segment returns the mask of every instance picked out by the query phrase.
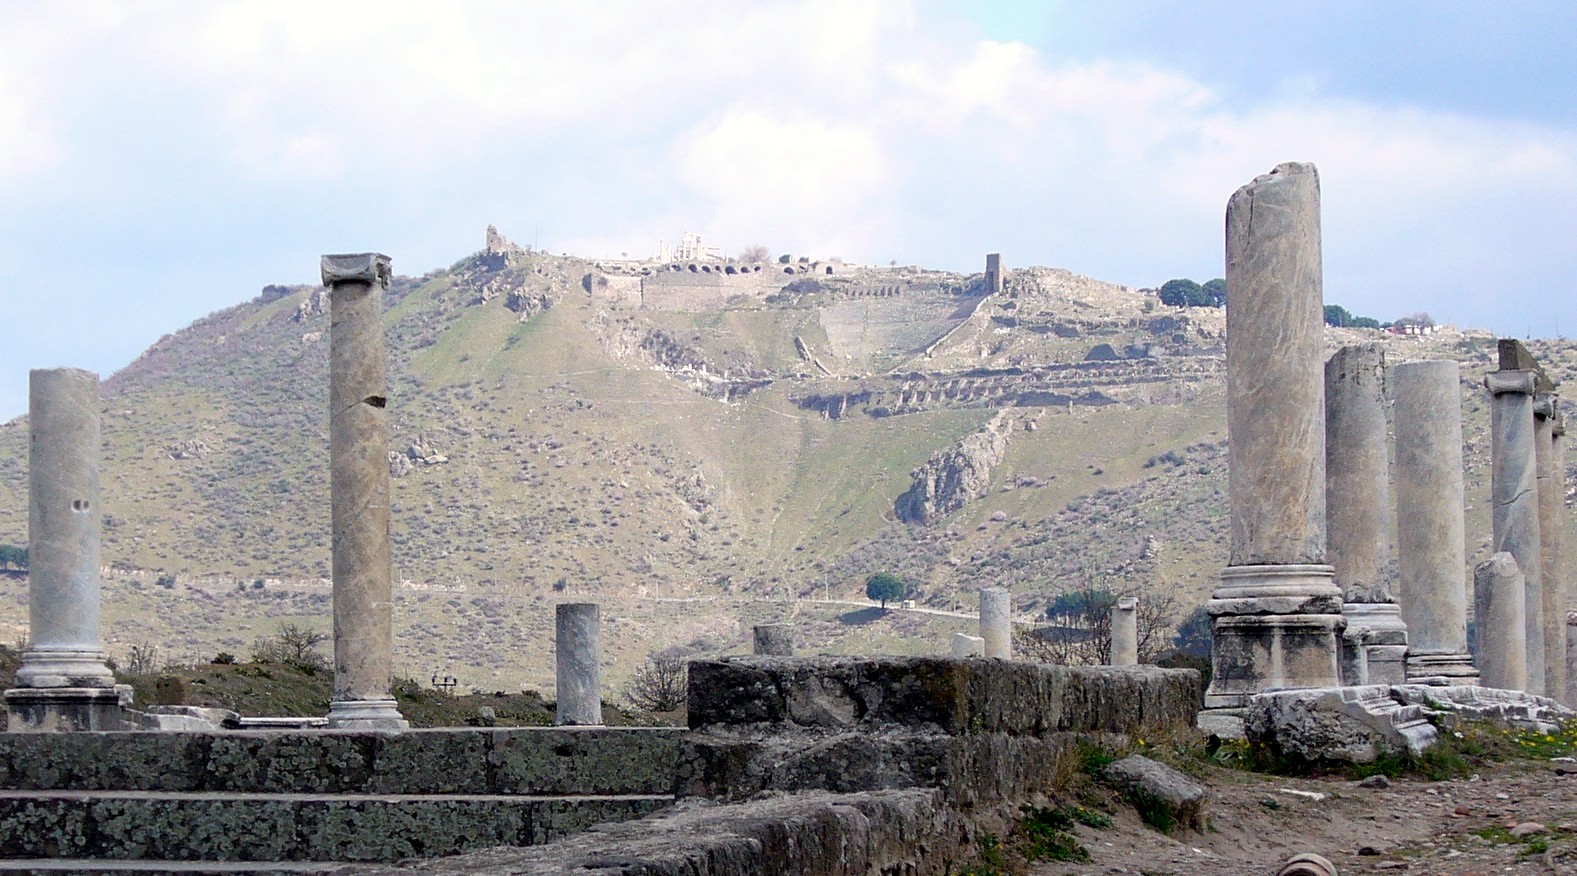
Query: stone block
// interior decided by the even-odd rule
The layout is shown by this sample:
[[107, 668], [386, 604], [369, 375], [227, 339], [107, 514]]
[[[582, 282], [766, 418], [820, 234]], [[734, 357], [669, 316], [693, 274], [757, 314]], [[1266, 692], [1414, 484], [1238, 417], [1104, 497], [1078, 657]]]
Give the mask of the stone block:
[[497, 793], [514, 794], [665, 794], [673, 792], [674, 768], [683, 731], [677, 728], [523, 728], [493, 731], [489, 756]]
[[1204, 832], [1208, 827], [1209, 790], [1175, 769], [1141, 755], [1131, 755], [1107, 766], [1101, 777], [1139, 809], [1147, 822], [1170, 832], [1170, 825]]
[[110, 733], [38, 734], [0, 734], [0, 787], [22, 790], [74, 789], [79, 790], [107, 790], [186, 791], [200, 788], [202, 768], [208, 756], [205, 736], [151, 732], [118, 732]]
[[1244, 732], [1249, 741], [1268, 745], [1278, 756], [1293, 757], [1312, 762], [1325, 761], [1366, 764], [1384, 756], [1418, 755], [1437, 740], [1438, 731], [1422, 708], [1393, 699], [1389, 685], [1370, 685], [1324, 689], [1271, 692], [1252, 697], [1244, 713]]
[[217, 791], [288, 793], [346, 793], [364, 790], [372, 775], [374, 751], [377, 735], [372, 733], [311, 731], [293, 732], [259, 731], [236, 731], [209, 736], [209, 756], [204, 770], [203, 789]]
[[486, 793], [491, 790], [489, 753], [491, 740], [485, 732], [457, 733], [440, 729], [431, 731], [416, 730], [386, 734], [366, 734], [371, 738], [373, 755], [366, 792], [376, 794], [439, 794]]

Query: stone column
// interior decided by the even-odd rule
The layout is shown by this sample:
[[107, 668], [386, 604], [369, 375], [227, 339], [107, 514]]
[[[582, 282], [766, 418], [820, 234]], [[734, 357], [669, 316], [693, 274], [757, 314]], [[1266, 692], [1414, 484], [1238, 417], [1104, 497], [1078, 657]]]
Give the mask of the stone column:
[[1409, 682], [1470, 685], [1478, 678], [1467, 649], [1466, 626], [1465, 546], [1460, 371], [1458, 363], [1449, 359], [1401, 363], [1393, 369], [1395, 389], [1398, 586], [1397, 595], [1410, 640], [1407, 670]]
[[1525, 593], [1523, 577], [1511, 553], [1500, 552], [1475, 567], [1475, 616], [1479, 631], [1477, 662], [1480, 672], [1480, 684], [1487, 687], [1521, 691], [1526, 683], [1526, 650], [1523, 631]]
[[793, 627], [788, 624], [767, 624], [753, 626], [754, 654], [759, 655], [784, 656], [794, 656], [794, 642]]
[[1391, 545], [1390, 540], [1391, 493], [1385, 397], [1386, 360], [1382, 347], [1372, 343], [1342, 347], [1325, 364], [1326, 501], [1329, 561], [1335, 571], [1335, 585], [1342, 590], [1347, 627], [1341, 641], [1341, 673], [1344, 684], [1404, 683], [1407, 634], [1390, 582]]
[[601, 725], [600, 606], [595, 603], [568, 603], [556, 605], [556, 664], [557, 700], [556, 725]]
[[1491, 395], [1493, 551], [1512, 553], [1524, 577], [1526, 593], [1524, 622], [1527, 652], [1527, 692], [1542, 695], [1545, 691], [1545, 658], [1539, 521], [1533, 405], [1537, 374], [1532, 369], [1503, 369], [1487, 374], [1485, 384]]
[[980, 637], [983, 641], [984, 657], [1012, 660], [1011, 625], [1012, 602], [1010, 593], [1006, 588], [988, 587], [980, 590], [980, 604], [979, 621]]
[[30, 372], [29, 531], [29, 644], [16, 675], [16, 687], [5, 692], [10, 731], [119, 730], [119, 697], [102, 645], [100, 618], [100, 404], [98, 375], [87, 371], [64, 368]]
[[1213, 677], [1199, 721], [1201, 728], [1225, 735], [1241, 735], [1241, 708], [1249, 697], [1266, 688], [1329, 687], [1339, 685], [1337, 636], [1345, 626], [1341, 594], [1326, 563], [1323, 324], [1318, 174], [1312, 164], [1287, 163], [1238, 190], [1228, 204], [1226, 221], [1227, 339], [1227, 395], [1231, 546], [1229, 562], [1207, 608], [1213, 619]]
[[390, 280], [390, 258], [379, 253], [322, 256], [322, 280], [330, 289], [330, 459], [332, 519], [332, 564], [335, 676], [333, 697], [327, 718], [330, 728], [400, 729], [409, 726], [401, 716], [390, 689], [392, 661], [392, 557], [390, 537], [387, 384], [381, 298]]
[[1136, 597], [1121, 597], [1113, 604], [1110, 614], [1110, 631], [1111, 637], [1109, 665], [1120, 666], [1137, 665], [1139, 661], [1138, 650], [1137, 607], [1138, 601]]
[[1555, 433], [1559, 416], [1559, 397], [1551, 392], [1537, 394], [1535, 401], [1535, 457], [1539, 515], [1541, 592], [1543, 599], [1541, 612], [1545, 650], [1545, 694], [1565, 703], [1568, 699], [1565, 632], [1567, 608], [1566, 584], [1563, 573], [1563, 538], [1565, 503], [1564, 464], [1558, 453], [1559, 444]]
[[952, 656], [956, 658], [962, 658], [979, 657], [984, 655], [984, 642], [983, 638], [962, 633], [955, 633], [952, 640]]

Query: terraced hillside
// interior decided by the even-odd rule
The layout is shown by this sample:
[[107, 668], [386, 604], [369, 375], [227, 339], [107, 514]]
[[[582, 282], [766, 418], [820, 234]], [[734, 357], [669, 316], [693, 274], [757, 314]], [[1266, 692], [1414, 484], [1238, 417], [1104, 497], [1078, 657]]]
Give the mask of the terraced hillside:
[[[707, 656], [746, 648], [750, 623], [795, 618], [810, 649], [912, 653], [941, 649], [980, 585], [1008, 583], [1029, 611], [1088, 581], [1176, 594], [1184, 610], [1202, 602], [1226, 557], [1223, 332], [1220, 310], [1164, 308], [1149, 294], [1046, 268], [1010, 272], [1004, 292], [989, 296], [979, 278], [912, 269], [793, 270], [690, 310], [642, 305], [642, 280], [583, 259], [487, 251], [421, 277], [398, 277], [386, 300], [391, 355], [398, 668], [414, 678], [447, 673], [476, 688], [551, 687], [551, 604], [572, 599], [602, 600], [614, 687], [651, 652], [676, 647]], [[272, 287], [165, 338], [104, 383], [106, 631], [112, 653], [151, 641], [179, 660], [241, 651], [285, 621], [328, 627], [327, 320], [325, 294], [314, 287]], [[1488, 540], [1486, 411], [1475, 385], [1494, 353], [1490, 335], [1452, 332], [1411, 339], [1332, 329], [1330, 345], [1385, 336], [1395, 358], [1448, 355], [1465, 361], [1471, 532]], [[963, 505], [924, 525], [899, 521], [894, 510], [915, 469], [995, 421], [1002, 452], [950, 501]], [[0, 426], [0, 543], [26, 544], [26, 422]], [[884, 569], [913, 579], [921, 612], [864, 612], [863, 578]], [[0, 636], [18, 637], [25, 626], [25, 582], [1, 577]], [[1577, 365], [1577, 352], [1563, 341], [1530, 344], [1559, 377]]]

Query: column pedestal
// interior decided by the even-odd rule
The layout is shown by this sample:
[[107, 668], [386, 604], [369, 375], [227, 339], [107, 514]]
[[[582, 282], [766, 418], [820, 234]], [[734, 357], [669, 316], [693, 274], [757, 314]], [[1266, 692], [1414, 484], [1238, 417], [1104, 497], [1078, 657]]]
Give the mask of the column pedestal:
[[[1250, 697], [1267, 689], [1339, 687], [1338, 636], [1346, 626], [1339, 589], [1335, 586], [1333, 567], [1317, 564], [1234, 566], [1223, 570], [1221, 584], [1206, 607], [1213, 620], [1212, 681], [1204, 699], [1206, 710], [1241, 710]], [[1213, 716], [1213, 722], [1231, 724], [1230, 716]], [[1201, 715], [1201, 728], [1206, 728], [1205, 715]], [[1239, 719], [1236, 735], [1242, 735]]]
[[1347, 627], [1342, 638], [1342, 677], [1347, 685], [1376, 684], [1402, 684], [1406, 682], [1406, 657], [1408, 649], [1408, 630], [1402, 619], [1400, 606], [1395, 603], [1343, 603], [1342, 614], [1347, 620]]

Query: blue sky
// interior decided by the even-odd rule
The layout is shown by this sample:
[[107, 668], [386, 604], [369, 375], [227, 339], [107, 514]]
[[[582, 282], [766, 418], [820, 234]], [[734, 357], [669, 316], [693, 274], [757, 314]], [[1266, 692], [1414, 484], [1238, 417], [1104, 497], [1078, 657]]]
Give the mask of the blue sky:
[[0, 352], [0, 419], [24, 412], [28, 368], [73, 365], [113, 373], [162, 335], [277, 282], [314, 282], [320, 252], [377, 249], [393, 256], [397, 271], [419, 274], [478, 250], [489, 222], [517, 241], [584, 255], [646, 253], [692, 229], [731, 252], [759, 242], [776, 251], [978, 271], [985, 251], [1001, 250], [1008, 265], [1048, 264], [1135, 286], [1222, 275], [1222, 210], [1233, 189], [1283, 160], [1315, 161], [1323, 174], [1326, 300], [1383, 320], [1425, 310], [1440, 320], [1525, 337], [1577, 332], [1577, 101], [1576, 4], [1411, 2], [819, 2], [567, 3], [0, 2], [0, 298], [8, 327]]

